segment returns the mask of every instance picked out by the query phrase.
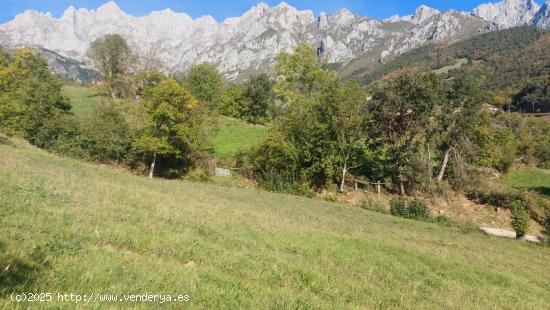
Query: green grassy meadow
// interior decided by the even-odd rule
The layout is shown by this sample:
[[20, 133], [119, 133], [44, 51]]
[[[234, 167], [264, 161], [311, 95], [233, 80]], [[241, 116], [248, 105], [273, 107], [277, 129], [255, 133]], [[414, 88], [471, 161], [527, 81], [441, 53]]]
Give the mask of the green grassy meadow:
[[214, 155], [220, 159], [228, 159], [233, 157], [240, 151], [245, 151], [262, 142], [267, 136], [267, 132], [268, 130], [266, 126], [248, 124], [243, 121], [221, 116], [219, 122], [219, 127], [212, 137]]
[[[0, 146], [0, 308], [118, 308], [122, 307], [157, 308], [158, 304], [132, 303], [125, 304], [23, 303], [18, 304], [9, 300], [10, 293], [33, 292], [62, 292], [116, 294], [188, 294], [191, 300], [183, 306], [193, 309], [212, 308], [353, 309], [376, 308], [411, 309], [426, 308], [463, 309], [474, 308], [509, 309], [513, 308], [544, 309], [550, 308], [550, 249], [546, 247], [430, 223], [406, 220], [345, 205], [286, 195], [200, 183], [144, 178], [111, 167], [94, 165], [56, 156], [37, 149], [21, 141], [1, 138]], [[170, 303], [161, 306], [181, 309], [182, 304]]]
[[75, 85], [63, 85], [61, 90], [61, 94], [66, 97], [70, 99], [71, 104], [72, 108], [72, 112], [77, 116], [83, 116], [88, 115], [92, 113], [95, 105], [99, 104], [102, 100], [106, 100], [106, 98], [100, 94], [101, 93], [93, 88]]
[[502, 180], [502, 183], [507, 186], [518, 189], [522, 189], [531, 190], [543, 195], [550, 197], [550, 171], [534, 168], [529, 168], [527, 169], [523, 169], [507, 176]]

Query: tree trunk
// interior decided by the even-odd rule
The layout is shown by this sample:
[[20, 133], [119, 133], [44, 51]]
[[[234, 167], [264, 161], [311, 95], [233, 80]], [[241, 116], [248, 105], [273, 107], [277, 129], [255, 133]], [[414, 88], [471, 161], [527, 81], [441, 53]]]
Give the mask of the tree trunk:
[[344, 165], [344, 168], [342, 170], [342, 178], [341, 183], [339, 189], [340, 192], [344, 192], [345, 180], [346, 175], [347, 171], [346, 165]]
[[149, 178], [153, 178], [154, 174], [154, 171], [156, 160], [157, 155], [156, 152], [153, 154], [153, 158], [150, 166], [149, 174]]
[[406, 196], [405, 186], [404, 181], [404, 177], [402, 172], [403, 170], [403, 168], [399, 165], [397, 170], [398, 172], [398, 177], [397, 175], [398, 181], [399, 192], [401, 196]]
[[431, 152], [430, 145], [429, 143], [427, 144], [428, 158], [429, 176], [429, 180], [430, 184], [432, 183], [433, 175], [433, 167], [431, 163]]
[[399, 188], [400, 194], [401, 196], [405, 196], [406, 194], [404, 183], [404, 182], [401, 177], [400, 175], [399, 180]]
[[444, 176], [447, 164], [448, 164], [449, 155], [451, 150], [451, 147], [447, 148], [444, 154], [438, 176], [437, 177], [437, 181], [438, 183], [441, 182]]

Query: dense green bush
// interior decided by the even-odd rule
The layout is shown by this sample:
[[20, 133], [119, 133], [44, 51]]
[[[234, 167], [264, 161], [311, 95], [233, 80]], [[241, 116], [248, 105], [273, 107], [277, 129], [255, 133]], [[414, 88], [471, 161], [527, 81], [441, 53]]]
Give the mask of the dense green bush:
[[516, 201], [511, 204], [512, 218], [512, 225], [516, 233], [516, 238], [520, 239], [524, 237], [528, 231], [529, 227], [530, 216], [524, 205], [522, 201]]
[[392, 215], [406, 218], [410, 219], [421, 220], [425, 221], [430, 219], [429, 209], [427, 205], [422, 200], [415, 199], [407, 204], [405, 200], [397, 198], [395, 198], [390, 201], [390, 212]]
[[467, 194], [468, 198], [475, 200], [482, 204], [488, 204], [497, 207], [506, 208], [510, 208], [512, 203], [516, 201], [524, 201], [524, 193], [516, 190], [489, 190], [477, 187], [477, 188], [470, 190]]
[[89, 118], [85, 119], [82, 125], [82, 132], [87, 142], [87, 151], [90, 158], [97, 161], [104, 162], [123, 162], [126, 156], [131, 150], [132, 134], [126, 120], [115, 105], [111, 103], [103, 103], [96, 106], [93, 112]]
[[250, 101], [244, 94], [241, 86], [237, 85], [238, 86], [232, 86], [225, 89], [221, 97], [220, 103], [219, 112], [223, 115], [235, 118], [245, 119], [249, 113], [250, 105]]
[[403, 217], [407, 218], [408, 216], [408, 210], [406, 206], [406, 202], [405, 201], [401, 199], [394, 198], [390, 200], [390, 213], [395, 216]]
[[67, 114], [71, 107], [67, 99], [62, 96], [60, 91], [61, 85], [60, 80], [50, 72], [46, 61], [29, 49], [22, 49], [14, 52], [8, 57], [0, 62], [0, 130], [6, 134], [23, 137], [33, 144], [39, 147], [46, 147], [51, 145], [56, 137], [56, 133], [62, 130], [54, 127], [60, 118]]
[[310, 197], [314, 196], [313, 195], [310, 190], [308, 185], [301, 182], [297, 176], [290, 172], [270, 170], [263, 170], [255, 174], [258, 184], [262, 189], [274, 192], [279, 192], [302, 196]]
[[430, 215], [429, 213], [429, 209], [425, 203], [417, 199], [416, 199], [409, 203], [408, 210], [408, 218], [420, 220], [425, 220], [429, 219]]
[[538, 160], [538, 166], [544, 169], [550, 169], [550, 144], [542, 144], [537, 146], [536, 145], [535, 154], [535, 155]]
[[520, 201], [533, 219], [541, 224], [544, 221], [546, 212], [550, 211], [550, 202], [549, 200], [534, 193], [511, 189], [487, 189], [479, 186], [474, 189], [469, 190], [467, 193], [467, 197], [482, 204], [487, 204], [496, 207], [512, 209], [513, 202]]

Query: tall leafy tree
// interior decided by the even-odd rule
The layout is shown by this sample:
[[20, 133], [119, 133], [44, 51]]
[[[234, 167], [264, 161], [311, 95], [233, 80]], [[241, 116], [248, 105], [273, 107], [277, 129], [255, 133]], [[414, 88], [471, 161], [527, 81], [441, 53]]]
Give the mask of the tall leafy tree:
[[296, 47], [292, 53], [284, 52], [277, 56], [276, 62], [274, 66], [275, 79], [274, 91], [278, 97], [288, 104], [292, 104], [302, 100], [308, 98], [322, 90], [326, 83], [337, 79], [337, 74], [327, 69], [324, 65], [320, 63], [315, 50], [310, 44], [303, 44]]
[[332, 97], [330, 104], [326, 105], [328, 108], [327, 113], [329, 125], [330, 133], [335, 144], [334, 151], [335, 161], [341, 175], [339, 190], [343, 193], [345, 185], [346, 177], [349, 171], [359, 167], [364, 163], [364, 159], [368, 152], [367, 144], [366, 119], [366, 108], [367, 98], [366, 94], [359, 84], [355, 81], [351, 81], [340, 87], [340, 83], [336, 83], [336, 87], [331, 87], [327, 89], [330, 93], [328, 98]]
[[259, 74], [261, 75], [251, 76], [245, 84], [244, 95], [248, 100], [249, 104], [248, 113], [248, 121], [255, 124], [260, 120], [268, 118], [269, 107], [273, 104], [273, 84], [269, 77], [265, 74]]
[[393, 175], [401, 195], [406, 195], [407, 175], [425, 139], [428, 129], [426, 128], [435, 109], [441, 102], [445, 95], [441, 79], [433, 73], [418, 73], [416, 74], [404, 74], [394, 79], [387, 81], [373, 91], [372, 101], [368, 104], [371, 117], [368, 130], [375, 136], [377, 145], [387, 150], [388, 160], [392, 167]]
[[248, 118], [250, 106], [251, 105], [249, 100], [244, 94], [242, 87], [239, 85], [235, 85], [225, 89], [223, 94], [220, 100], [220, 105], [219, 110], [221, 114], [231, 117], [244, 119]]
[[218, 108], [223, 91], [224, 83], [220, 73], [214, 65], [207, 63], [201, 63], [203, 64], [196, 65], [192, 67], [185, 78], [185, 85], [196, 99], [212, 108]]
[[129, 71], [134, 58], [131, 49], [123, 37], [117, 34], [109, 34], [96, 39], [92, 42], [87, 52], [87, 57], [91, 60], [93, 65], [99, 72], [103, 80], [103, 84], [107, 93], [115, 99], [117, 95], [117, 87], [119, 92], [128, 78]]
[[455, 152], [459, 154], [462, 152], [470, 152], [474, 149], [472, 139], [479, 127], [488, 125], [488, 120], [486, 116], [482, 105], [484, 97], [476, 80], [465, 76], [461, 76], [454, 79], [449, 86], [447, 93], [447, 100], [442, 102], [437, 129], [439, 133], [440, 141], [440, 146], [443, 154], [436, 181], [441, 182], [445, 174], [451, 152]]
[[334, 147], [328, 128], [328, 118], [325, 113], [328, 109], [319, 109], [321, 101], [325, 101], [328, 92], [322, 93], [327, 87], [338, 80], [337, 74], [327, 69], [319, 61], [314, 49], [308, 45], [301, 45], [296, 47], [293, 53], [283, 53], [278, 56], [274, 66], [275, 76], [274, 92], [286, 105], [285, 111], [276, 121], [266, 142], [259, 147], [253, 155], [253, 159], [256, 171], [261, 174], [268, 170], [269, 175], [277, 174], [284, 175], [286, 179], [299, 183], [308, 183], [315, 187], [323, 187], [334, 178], [335, 171], [333, 151]]
[[546, 75], [533, 82], [527, 84], [513, 99], [513, 105], [515, 109], [521, 112], [534, 113], [546, 113], [550, 112], [550, 76]]
[[22, 135], [32, 143], [41, 147], [45, 146], [55, 139], [55, 129], [49, 136], [42, 133], [54, 123], [54, 119], [70, 111], [70, 104], [60, 93], [61, 84], [49, 71], [46, 61], [29, 49], [22, 49], [13, 53], [13, 55], [4, 57], [4, 63], [0, 65], [0, 127], [5, 133]]
[[342, 83], [336, 75], [319, 62], [317, 56], [308, 45], [304, 45], [297, 48], [293, 54], [282, 54], [278, 59], [276, 67], [279, 72], [276, 84], [278, 95], [289, 103], [284, 114], [275, 123], [266, 142], [256, 151], [254, 160], [258, 171], [275, 171], [289, 179], [305, 182], [317, 188], [325, 187], [330, 181], [340, 181], [339, 189], [343, 190], [346, 178], [350, 170], [362, 164], [366, 149], [365, 118], [367, 97], [362, 88], [355, 82]]
[[158, 85], [146, 87], [143, 93], [143, 101], [141, 105], [141, 114], [145, 125], [140, 136], [132, 145], [135, 150], [148, 154], [151, 159], [149, 173], [149, 177], [153, 177], [155, 173], [155, 166], [159, 157], [169, 157], [188, 161], [203, 151], [207, 142], [207, 138], [199, 104], [186, 89], [173, 79], [168, 78], [161, 81]]

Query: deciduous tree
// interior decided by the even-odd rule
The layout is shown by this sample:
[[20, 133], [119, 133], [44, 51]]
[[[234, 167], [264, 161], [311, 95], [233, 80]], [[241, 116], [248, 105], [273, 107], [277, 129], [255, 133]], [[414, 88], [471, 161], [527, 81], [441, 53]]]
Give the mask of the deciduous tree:
[[190, 90], [192, 95], [199, 101], [214, 109], [218, 108], [223, 91], [224, 83], [220, 73], [214, 65], [207, 63], [203, 63], [198, 65], [193, 66], [185, 78], [184, 85]]
[[108, 34], [97, 39], [92, 42], [87, 52], [87, 57], [91, 60], [93, 65], [99, 72], [103, 80], [103, 84], [107, 93], [115, 99], [117, 95], [117, 87], [119, 92], [127, 78], [131, 64], [134, 59], [132, 52], [126, 41], [119, 34]]
[[440, 147], [443, 154], [436, 181], [441, 182], [445, 174], [451, 152], [467, 152], [473, 150], [472, 143], [472, 139], [475, 134], [476, 128], [487, 125], [488, 121], [483, 108], [484, 97], [476, 80], [465, 76], [461, 76], [454, 79], [451, 83], [447, 91], [447, 98], [442, 102], [437, 127], [440, 139]]
[[249, 105], [248, 112], [248, 121], [254, 124], [260, 121], [268, 118], [269, 107], [273, 104], [273, 84], [269, 77], [265, 74], [259, 74], [261, 75], [251, 76], [245, 84], [244, 91], [244, 95], [248, 100]]
[[419, 148], [423, 143], [431, 117], [435, 108], [439, 105], [445, 96], [442, 82], [439, 76], [432, 73], [420, 73], [416, 74], [404, 74], [394, 79], [388, 81], [374, 90], [372, 100], [369, 104], [369, 110], [371, 114], [371, 118], [368, 130], [374, 134], [378, 147], [387, 148], [388, 160], [392, 167], [394, 179], [397, 183], [400, 194], [405, 196], [406, 192], [407, 173], [418, 154]]
[[159, 157], [169, 157], [186, 160], [190, 160], [204, 150], [207, 140], [206, 132], [202, 115], [198, 112], [200, 108], [199, 104], [186, 89], [173, 79], [168, 78], [161, 81], [158, 85], [147, 87], [143, 93], [143, 101], [141, 105], [141, 114], [145, 125], [139, 138], [133, 144], [134, 149], [149, 155], [151, 159], [149, 173], [149, 177], [154, 177], [155, 167]]

